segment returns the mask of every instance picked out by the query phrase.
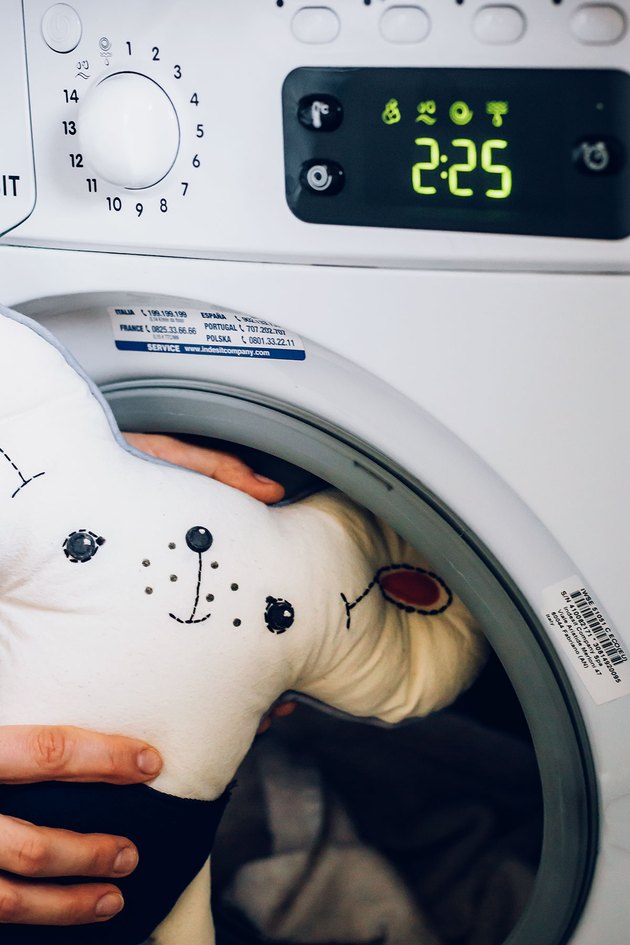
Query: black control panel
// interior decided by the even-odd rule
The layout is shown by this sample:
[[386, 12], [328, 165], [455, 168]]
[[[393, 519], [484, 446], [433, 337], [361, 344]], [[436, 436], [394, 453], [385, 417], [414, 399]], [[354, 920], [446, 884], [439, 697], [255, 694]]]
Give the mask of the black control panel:
[[283, 89], [286, 194], [289, 207], [299, 219], [313, 223], [608, 239], [620, 239], [630, 235], [630, 75], [618, 70], [394, 68], [299, 68], [286, 78]]

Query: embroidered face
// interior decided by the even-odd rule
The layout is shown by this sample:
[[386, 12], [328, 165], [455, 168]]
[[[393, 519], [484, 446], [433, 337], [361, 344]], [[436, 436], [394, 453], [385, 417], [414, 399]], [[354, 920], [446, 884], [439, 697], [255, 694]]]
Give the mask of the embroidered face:
[[[191, 611], [188, 617], [169, 611], [169, 617], [180, 624], [187, 625], [204, 623], [212, 617], [212, 609], [200, 616], [202, 601], [213, 604], [216, 594], [228, 589], [231, 596], [241, 589], [240, 583], [231, 579], [228, 583], [219, 576], [220, 565], [217, 559], [206, 555], [213, 545], [214, 539], [210, 529], [201, 525], [194, 525], [185, 532], [183, 545], [194, 557], [194, 573], [188, 566], [188, 560], [180, 558], [177, 573], [172, 572], [167, 576], [171, 585], [182, 579], [189, 582], [190, 591]], [[91, 561], [105, 542], [105, 538], [90, 530], [84, 528], [71, 532], [65, 539], [62, 546], [64, 554], [71, 563], [86, 563]], [[284, 633], [294, 624], [295, 610], [290, 601], [267, 595], [263, 611], [264, 623], [268, 630], [276, 635]], [[142, 559], [142, 568], [151, 568], [154, 557]], [[167, 547], [169, 552], [178, 551], [178, 542], [169, 541]], [[145, 595], [152, 596], [155, 589], [151, 583], [144, 586]], [[239, 628], [242, 624], [242, 619], [236, 615], [232, 620], [232, 626]]]

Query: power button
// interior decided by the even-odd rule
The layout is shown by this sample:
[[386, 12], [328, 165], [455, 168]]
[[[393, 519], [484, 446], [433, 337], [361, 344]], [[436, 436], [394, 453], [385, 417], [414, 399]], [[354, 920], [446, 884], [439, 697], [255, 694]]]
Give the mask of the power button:
[[622, 145], [617, 139], [607, 136], [592, 136], [584, 138], [577, 143], [573, 151], [573, 161], [580, 172], [592, 176], [605, 176], [616, 173], [624, 164], [624, 153]]
[[81, 39], [82, 31], [82, 25], [81, 20], [76, 10], [67, 3], [55, 3], [43, 15], [41, 23], [42, 36], [49, 48], [58, 53], [67, 53], [75, 49]]
[[300, 179], [302, 186], [307, 192], [320, 195], [337, 195], [343, 187], [345, 180], [343, 168], [337, 162], [330, 160], [315, 159], [304, 163], [301, 170]]

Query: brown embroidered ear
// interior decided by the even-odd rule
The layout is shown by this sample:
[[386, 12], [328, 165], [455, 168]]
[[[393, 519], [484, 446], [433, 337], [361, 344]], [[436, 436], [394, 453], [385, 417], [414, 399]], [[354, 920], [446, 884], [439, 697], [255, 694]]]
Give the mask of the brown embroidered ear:
[[442, 614], [451, 604], [453, 600], [452, 593], [443, 580], [434, 573], [424, 569], [401, 563], [380, 568], [364, 591], [351, 603], [342, 592], [341, 596], [346, 612], [346, 628], [350, 629], [352, 609], [358, 605], [370, 592], [374, 586], [378, 585], [384, 598], [389, 602], [408, 613], [414, 612], [427, 616]]
[[428, 615], [435, 615], [444, 612], [452, 603], [453, 595], [442, 579], [433, 572], [403, 564], [395, 565], [380, 570], [377, 582], [385, 599], [408, 612], [416, 612]]

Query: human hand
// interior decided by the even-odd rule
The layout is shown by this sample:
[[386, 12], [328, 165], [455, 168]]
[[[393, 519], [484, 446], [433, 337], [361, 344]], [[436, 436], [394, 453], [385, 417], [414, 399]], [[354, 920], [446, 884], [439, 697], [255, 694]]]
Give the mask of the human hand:
[[281, 484], [256, 473], [242, 460], [234, 454], [220, 450], [194, 445], [170, 436], [155, 434], [133, 433], [123, 433], [126, 440], [138, 450], [152, 456], [195, 471], [242, 491], [259, 500], [268, 504], [281, 500], [285, 494]]
[[[67, 876], [104, 877], [124, 877], [133, 871], [139, 858], [135, 846], [126, 838], [97, 834], [81, 834], [34, 825], [16, 818], [0, 815], [0, 923], [48, 925], [73, 925], [105, 921], [118, 913], [124, 905], [119, 889], [110, 882], [68, 885], [32, 881]], [[99, 734], [68, 726], [24, 726], [0, 726], [0, 783], [20, 784], [51, 780], [129, 784], [151, 781], [159, 772], [162, 763], [159, 754], [144, 742], [121, 736]]]

